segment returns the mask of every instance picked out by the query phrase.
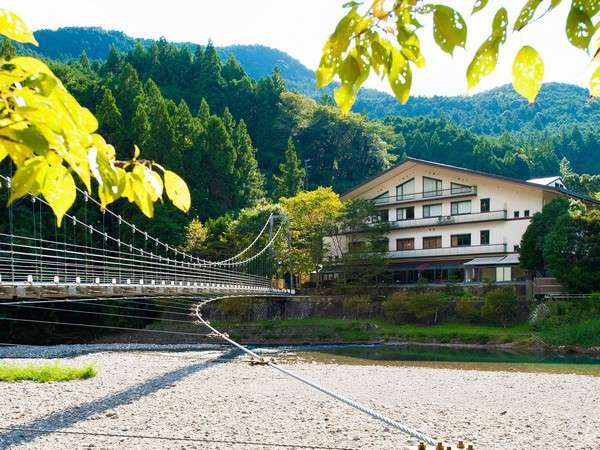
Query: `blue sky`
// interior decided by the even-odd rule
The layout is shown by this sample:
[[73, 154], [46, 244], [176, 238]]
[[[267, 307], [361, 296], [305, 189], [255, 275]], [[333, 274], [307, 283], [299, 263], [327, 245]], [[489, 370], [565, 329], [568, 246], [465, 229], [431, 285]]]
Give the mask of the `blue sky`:
[[[120, 30], [134, 37], [158, 38], [163, 36], [169, 40], [206, 43], [209, 38], [218, 46], [234, 44], [262, 44], [285, 51], [313, 70], [318, 64], [322, 46], [343, 12], [341, 6], [347, 0], [171, 0], [167, 1], [87, 0], [4, 0], [2, 6], [20, 14], [32, 29], [48, 28], [53, 29], [63, 26], [98, 26], [108, 29]], [[484, 81], [475, 92], [509, 82], [512, 58], [522, 44], [532, 45], [539, 50], [546, 63], [546, 81], [561, 81], [586, 86], [591, 70], [588, 55], [569, 46], [564, 35], [564, 18], [568, 2], [563, 2], [559, 10], [532, 26], [528, 33], [517, 33], [509, 38], [511, 43], [503, 50], [496, 73]], [[422, 37], [427, 59], [427, 68], [416, 72], [412, 95], [467, 95], [464, 71], [475, 50], [489, 32], [494, 8], [507, 3], [512, 23], [523, 0], [506, 2], [490, 0], [489, 11], [476, 15], [477, 23], [470, 24], [467, 50], [458, 50], [452, 58], [434, 47], [430, 29]], [[469, 24], [469, 14], [472, 1], [449, 0], [441, 2], [459, 8]], [[365, 85], [390, 92], [383, 82], [373, 77]]]

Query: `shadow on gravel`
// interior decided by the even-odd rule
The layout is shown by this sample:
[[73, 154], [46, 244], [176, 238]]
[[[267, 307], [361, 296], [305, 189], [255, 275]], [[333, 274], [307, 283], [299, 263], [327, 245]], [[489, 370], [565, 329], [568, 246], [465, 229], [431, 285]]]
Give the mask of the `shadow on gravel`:
[[90, 402], [68, 408], [34, 420], [27, 423], [15, 424], [15, 428], [31, 429], [40, 431], [29, 431], [13, 430], [0, 433], [0, 449], [7, 448], [18, 445], [28, 443], [41, 436], [52, 434], [53, 430], [65, 429], [95, 415], [122, 405], [131, 403], [143, 397], [156, 392], [195, 373], [208, 368], [216, 363], [231, 360], [240, 354], [239, 350], [235, 349], [209, 360], [189, 365], [171, 372], [166, 373], [144, 382], [130, 387], [124, 390], [103, 398]]

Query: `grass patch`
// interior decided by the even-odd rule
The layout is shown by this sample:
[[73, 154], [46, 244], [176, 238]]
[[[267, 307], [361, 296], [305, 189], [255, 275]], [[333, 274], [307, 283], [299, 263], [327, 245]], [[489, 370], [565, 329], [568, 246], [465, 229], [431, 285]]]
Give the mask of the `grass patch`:
[[479, 325], [452, 323], [430, 326], [407, 324], [401, 325], [388, 323], [380, 320], [352, 320], [325, 318], [307, 318], [303, 319], [263, 320], [241, 324], [235, 324], [224, 322], [213, 322], [214, 326], [226, 328], [239, 328], [256, 338], [264, 338], [269, 340], [288, 339], [293, 336], [302, 336], [303, 340], [312, 341], [333, 340], [341, 342], [361, 342], [382, 340], [389, 341], [407, 340], [405, 341], [475, 343], [479, 344], [492, 343], [503, 343], [524, 341], [531, 337], [532, 331], [529, 325], [523, 324], [504, 328], [491, 325]]
[[539, 334], [547, 343], [554, 345], [579, 345], [585, 347], [600, 346], [600, 318], [587, 320], [577, 323], [565, 323], [555, 327], [543, 327]]
[[68, 381], [78, 379], [88, 379], [96, 376], [97, 372], [94, 366], [90, 364], [83, 367], [76, 367], [62, 366], [58, 364], [48, 364], [36, 365], [30, 364], [25, 366], [7, 365], [0, 365], [0, 381], [10, 382], [27, 381], [33, 381], [42, 383], [46, 382], [63, 381]]

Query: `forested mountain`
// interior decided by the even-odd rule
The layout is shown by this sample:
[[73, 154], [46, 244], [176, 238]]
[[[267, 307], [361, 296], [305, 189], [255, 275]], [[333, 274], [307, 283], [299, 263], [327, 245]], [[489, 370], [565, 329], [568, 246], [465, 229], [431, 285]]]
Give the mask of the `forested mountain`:
[[[383, 92], [366, 89], [361, 90], [354, 111], [362, 113], [371, 118], [381, 118], [391, 115], [414, 117], [424, 116], [437, 117], [443, 116], [460, 125], [479, 133], [496, 135], [501, 133], [522, 131], [528, 134], [574, 126], [593, 127], [600, 121], [600, 101], [590, 102], [587, 97], [587, 90], [571, 85], [556, 83], [549, 83], [543, 86], [532, 108], [509, 85], [471, 96], [431, 97], [412, 97], [406, 105], [399, 104], [395, 98]], [[44, 56], [54, 59], [77, 59], [84, 50], [90, 59], [105, 59], [112, 45], [120, 51], [130, 51], [137, 40], [118, 31], [109, 31], [98, 28], [64, 27], [57, 30], [39, 30], [35, 34], [40, 44], [39, 48], [28, 47]], [[224, 61], [231, 53], [252, 79], [259, 79], [269, 75], [276, 66], [280, 70], [288, 89], [316, 98], [324, 94], [315, 89], [314, 72], [286, 53], [271, 48], [257, 45], [237, 45], [216, 49]], [[189, 43], [179, 43], [178, 46], [188, 45], [193, 51], [197, 45]], [[154, 41], [143, 39], [142, 44], [148, 46]]]
[[[326, 96], [317, 100], [290, 90], [279, 69], [255, 80], [232, 54], [224, 60], [212, 45], [193, 47], [164, 41], [148, 42], [137, 41], [126, 51], [118, 50], [128, 38], [123, 35], [96, 30], [104, 39], [102, 46], [120, 36], [123, 42], [113, 42], [105, 59], [91, 59], [86, 52], [74, 59], [49, 60], [49, 64], [77, 99], [97, 115], [101, 132], [116, 148], [119, 159], [131, 159], [134, 142], [142, 148], [142, 155], [182, 174], [192, 191], [191, 216], [217, 225], [244, 208], [275, 198], [281, 193], [292, 194], [302, 187], [331, 186], [339, 193], [378, 173], [403, 156], [408, 155], [521, 178], [555, 175], [562, 169], [571, 186], [585, 193], [600, 190], [600, 176], [580, 177], [573, 172], [600, 173], [600, 147], [595, 129], [586, 127], [565, 127], [548, 134], [482, 135], [457, 124], [447, 115], [438, 118], [393, 116], [380, 121], [355, 113], [342, 115]], [[181, 238], [181, 227], [190, 220], [170, 207], [159, 205], [155, 220], [147, 221], [134, 209], [125, 204], [116, 206], [126, 218], [135, 216], [135, 222], [153, 234], [172, 242]], [[247, 48], [232, 47], [254, 61], [257, 56]], [[10, 58], [15, 51], [5, 44], [1, 48], [4, 57]]]

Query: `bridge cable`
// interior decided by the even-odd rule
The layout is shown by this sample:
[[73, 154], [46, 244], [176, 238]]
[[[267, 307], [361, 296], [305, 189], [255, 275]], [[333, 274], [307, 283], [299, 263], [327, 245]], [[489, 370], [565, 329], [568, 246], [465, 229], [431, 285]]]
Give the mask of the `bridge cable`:
[[[432, 445], [436, 445], [437, 441], [425, 434], [403, 424], [341, 394], [337, 393], [310, 380], [271, 361], [266, 361], [268, 366], [289, 376], [331, 397], [348, 405], [355, 409], [383, 422], [407, 435]], [[259, 361], [265, 361], [261, 356], [230, 338], [227, 334], [221, 332], [212, 326], [209, 321], [205, 320], [200, 312], [201, 307], [210, 302], [218, 300], [233, 298], [247, 297], [248, 296], [232, 295], [228, 296], [216, 297], [203, 301], [196, 306], [195, 312], [200, 322], [221, 338]]]

